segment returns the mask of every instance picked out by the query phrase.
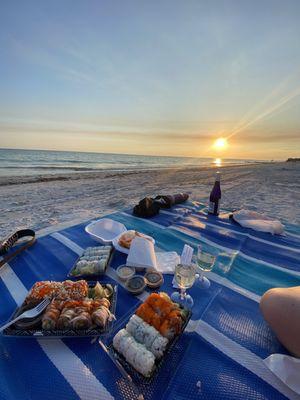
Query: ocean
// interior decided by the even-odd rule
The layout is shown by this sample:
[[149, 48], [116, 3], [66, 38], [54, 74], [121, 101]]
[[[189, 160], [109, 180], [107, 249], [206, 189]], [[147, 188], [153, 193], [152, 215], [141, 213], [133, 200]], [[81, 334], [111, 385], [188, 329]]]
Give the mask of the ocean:
[[101, 170], [116, 171], [144, 170], [166, 168], [180, 167], [219, 166], [253, 163], [255, 160], [227, 159], [200, 158], [184, 157], [172, 157], [131, 155], [101, 153], [72, 152], [64, 151], [31, 150], [15, 149], [0, 149], [0, 176], [18, 176], [65, 173], [75, 173]]

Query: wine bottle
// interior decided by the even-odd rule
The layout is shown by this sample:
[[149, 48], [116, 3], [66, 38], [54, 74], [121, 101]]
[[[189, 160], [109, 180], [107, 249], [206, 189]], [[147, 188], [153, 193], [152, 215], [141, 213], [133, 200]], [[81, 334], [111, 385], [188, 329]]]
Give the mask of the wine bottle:
[[215, 181], [214, 185], [210, 194], [208, 212], [209, 214], [216, 215], [216, 217], [219, 213], [220, 202], [221, 196], [220, 177], [220, 172], [217, 172], [216, 174]]

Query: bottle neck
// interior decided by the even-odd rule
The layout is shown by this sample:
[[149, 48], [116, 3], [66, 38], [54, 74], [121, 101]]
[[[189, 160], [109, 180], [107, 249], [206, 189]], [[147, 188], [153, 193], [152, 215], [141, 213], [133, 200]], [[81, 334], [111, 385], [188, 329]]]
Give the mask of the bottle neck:
[[220, 172], [217, 172], [215, 178], [215, 182], [221, 183], [220, 182], [221, 176]]

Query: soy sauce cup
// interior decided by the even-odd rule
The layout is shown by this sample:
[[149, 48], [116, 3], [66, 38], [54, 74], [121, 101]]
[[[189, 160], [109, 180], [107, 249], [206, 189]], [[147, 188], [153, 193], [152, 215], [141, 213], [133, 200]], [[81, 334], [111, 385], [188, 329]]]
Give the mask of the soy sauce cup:
[[144, 277], [140, 275], [134, 275], [126, 281], [125, 286], [127, 290], [131, 293], [135, 295], [141, 294], [144, 290], [146, 286], [146, 281]]

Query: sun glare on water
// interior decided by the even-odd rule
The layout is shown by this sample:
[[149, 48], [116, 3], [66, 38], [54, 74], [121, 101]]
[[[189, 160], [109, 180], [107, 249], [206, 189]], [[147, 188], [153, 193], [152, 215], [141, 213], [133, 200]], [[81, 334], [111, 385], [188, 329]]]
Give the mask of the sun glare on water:
[[220, 158], [216, 158], [213, 162], [213, 164], [217, 167], [221, 167], [222, 165], [222, 159]]
[[225, 138], [220, 138], [216, 139], [213, 145], [213, 147], [215, 150], [222, 151], [227, 149], [228, 145], [227, 139]]

